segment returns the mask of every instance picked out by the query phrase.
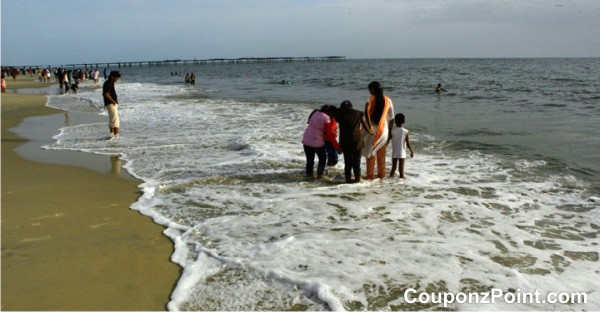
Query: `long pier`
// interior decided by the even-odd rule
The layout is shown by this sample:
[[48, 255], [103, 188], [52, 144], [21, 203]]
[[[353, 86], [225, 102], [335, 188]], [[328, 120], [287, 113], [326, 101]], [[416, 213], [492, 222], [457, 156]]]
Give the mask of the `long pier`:
[[[92, 63], [68, 64], [53, 66], [52, 67], [88, 68], [111, 67], [153, 66], [174, 65], [199, 64], [228, 64], [263, 63], [278, 63], [285, 62], [289, 63], [294, 62], [326, 62], [345, 61], [346, 57], [344, 56], [322, 56], [320, 57], [254, 57], [232, 58], [191, 59], [167, 59], [163, 60], [131, 61], [102, 62]], [[43, 68], [48, 66], [36, 65], [38, 66], [15, 66], [18, 67], [22, 67]]]

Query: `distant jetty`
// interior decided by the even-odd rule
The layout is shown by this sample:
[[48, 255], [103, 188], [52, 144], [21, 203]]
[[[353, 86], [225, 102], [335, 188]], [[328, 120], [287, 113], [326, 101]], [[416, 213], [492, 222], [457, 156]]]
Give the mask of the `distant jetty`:
[[[303, 62], [328, 62], [345, 61], [346, 57], [344, 56], [322, 56], [320, 57], [255, 57], [233, 58], [190, 59], [171, 59], [151, 61], [120, 61], [110, 62], [88, 63], [75, 64], [53, 65], [52, 67], [88, 68], [111, 67], [111, 66], [118, 67], [147, 66], [177, 65], [194, 64], [239, 64], [252, 63], [280, 63]], [[15, 66], [20, 67], [44, 68], [48, 66], [38, 65], [35, 66], [27, 65], [25, 66]]]

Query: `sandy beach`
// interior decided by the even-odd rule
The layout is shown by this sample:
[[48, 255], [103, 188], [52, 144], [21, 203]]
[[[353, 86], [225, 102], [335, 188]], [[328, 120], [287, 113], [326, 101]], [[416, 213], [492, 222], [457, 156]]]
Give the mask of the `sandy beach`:
[[35, 88], [46, 87], [50, 85], [50, 83], [44, 83], [39, 81], [34, 78], [36, 77], [30, 77], [29, 75], [23, 76], [25, 75], [19, 75], [16, 80], [9, 76], [5, 78], [7, 86], [7, 91], [15, 91], [21, 88]]
[[[51, 164], [26, 160], [13, 150], [28, 141], [10, 132], [27, 117], [64, 114], [59, 111], [45, 107], [46, 97], [41, 95], [15, 94], [9, 91], [1, 97], [2, 123], [2, 310], [163, 310], [180, 273], [179, 267], [168, 260], [173, 250], [172, 242], [160, 232], [165, 228], [153, 223], [151, 219], [128, 208], [140, 194], [136, 185], [140, 183], [119, 170], [93, 170], [79, 166]], [[68, 159], [77, 159], [77, 163], [89, 163], [91, 168], [100, 160], [110, 164], [110, 157], [60, 151]], [[24, 79], [15, 82], [10, 78], [8, 88], [21, 88], [42, 87], [47, 85]], [[48, 136], [56, 132], [58, 125], [36, 121]], [[43, 159], [45, 150], [37, 149], [39, 153], [25, 158]], [[39, 146], [49, 138], [40, 138]]]

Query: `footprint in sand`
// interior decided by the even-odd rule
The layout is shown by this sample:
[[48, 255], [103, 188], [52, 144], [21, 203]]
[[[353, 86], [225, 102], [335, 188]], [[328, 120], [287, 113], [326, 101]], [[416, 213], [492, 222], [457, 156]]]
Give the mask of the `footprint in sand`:
[[54, 213], [56, 214], [46, 215], [42, 216], [31, 219], [35, 221], [40, 220], [52, 218], [58, 218], [63, 216], [65, 214], [63, 213]]
[[90, 228], [95, 230], [96, 229], [102, 227], [102, 226], [110, 224], [112, 222], [105, 222], [103, 223], [96, 224], [90, 225], [89, 226]]
[[34, 242], [43, 241], [51, 239], [51, 237], [50, 235], [46, 235], [46, 236], [30, 238], [25, 238], [20, 241], [20, 243], [27, 243]]

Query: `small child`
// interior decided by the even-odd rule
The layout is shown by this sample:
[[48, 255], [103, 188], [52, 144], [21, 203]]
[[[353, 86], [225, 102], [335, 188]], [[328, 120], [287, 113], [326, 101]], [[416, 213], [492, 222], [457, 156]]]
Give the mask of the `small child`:
[[393, 151], [392, 160], [393, 158], [392, 168], [390, 173], [390, 177], [393, 177], [399, 162], [398, 170], [401, 178], [405, 178], [405, 161], [407, 149], [410, 150], [410, 157], [413, 158], [414, 156], [413, 150], [410, 144], [409, 137], [409, 131], [403, 127], [405, 122], [405, 118], [404, 114], [400, 113], [395, 115], [395, 125], [392, 125], [392, 128], [390, 132], [390, 139], [392, 142]]
[[326, 105], [320, 110], [327, 114], [330, 118], [330, 122], [325, 125], [325, 133], [324, 137], [325, 141], [325, 147], [327, 159], [327, 166], [330, 167], [335, 166], [338, 162], [339, 158], [338, 151], [341, 151], [341, 147], [337, 141], [338, 133], [338, 124], [335, 118], [336, 108], [332, 106]]

